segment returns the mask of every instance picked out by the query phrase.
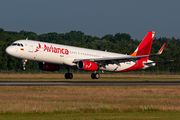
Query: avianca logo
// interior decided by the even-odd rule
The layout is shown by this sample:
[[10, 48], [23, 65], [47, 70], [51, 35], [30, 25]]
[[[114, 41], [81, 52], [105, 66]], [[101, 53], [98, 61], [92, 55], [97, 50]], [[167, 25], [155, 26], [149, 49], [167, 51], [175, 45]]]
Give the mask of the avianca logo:
[[33, 52], [38, 52], [41, 47], [40, 43], [37, 44], [39, 45], [37, 49], [36, 47], [36, 51]]
[[86, 65], [86, 68], [90, 68], [92, 64], [91, 63], [88, 65]]
[[[68, 49], [60, 48], [53, 47], [52, 44], [50, 47], [44, 44], [44, 51], [55, 53], [64, 54], [68, 55], [69, 53]], [[41, 45], [42, 44], [38, 43], [38, 48], [33, 52], [38, 52], [41, 47]]]

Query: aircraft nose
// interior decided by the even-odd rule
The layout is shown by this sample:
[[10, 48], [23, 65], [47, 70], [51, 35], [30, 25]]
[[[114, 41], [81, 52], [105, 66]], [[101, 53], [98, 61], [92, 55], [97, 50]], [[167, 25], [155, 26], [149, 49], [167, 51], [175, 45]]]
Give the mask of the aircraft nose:
[[5, 49], [7, 50], [5, 50], [7, 54], [11, 55], [13, 51], [13, 50], [10, 46]]

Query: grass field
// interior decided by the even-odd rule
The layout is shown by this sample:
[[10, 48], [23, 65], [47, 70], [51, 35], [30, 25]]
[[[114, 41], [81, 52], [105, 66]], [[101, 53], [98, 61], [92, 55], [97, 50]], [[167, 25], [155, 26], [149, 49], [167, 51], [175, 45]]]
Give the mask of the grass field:
[[[180, 119], [180, 86], [0, 86], [0, 119], [37, 119], [35, 120], [42, 119], [154, 119]], [[59, 80], [64, 81], [66, 80], [63, 75], [54, 75], [16, 74], [4, 74], [0, 76], [1, 81], [43, 81], [55, 81]], [[117, 75], [115, 76], [102, 76], [101, 80], [106, 80], [113, 81], [118, 80], [123, 81], [127, 80], [148, 81], [154, 80], [158, 81], [165, 80], [180, 80], [178, 76], [134, 76], [136, 75], [129, 76]], [[74, 80], [82, 81], [83, 80], [91, 80], [89, 75], [77, 75]]]
[[176, 111], [177, 112], [166, 111], [168, 112], [157, 111], [155, 112], [128, 112], [110, 113], [60, 113], [38, 113], [40, 114], [32, 113], [24, 114], [20, 113], [12, 114], [1, 114], [0, 117], [1, 120], [38, 120], [179, 120], [180, 113]]

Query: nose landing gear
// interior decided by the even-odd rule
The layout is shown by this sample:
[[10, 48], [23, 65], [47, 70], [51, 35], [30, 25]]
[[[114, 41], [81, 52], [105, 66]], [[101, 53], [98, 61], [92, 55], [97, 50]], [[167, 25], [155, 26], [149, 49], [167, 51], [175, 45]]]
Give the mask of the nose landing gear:
[[22, 60], [23, 64], [22, 70], [24, 70], [24, 72], [26, 68], [25, 67], [27, 60], [28, 59], [24, 59]]

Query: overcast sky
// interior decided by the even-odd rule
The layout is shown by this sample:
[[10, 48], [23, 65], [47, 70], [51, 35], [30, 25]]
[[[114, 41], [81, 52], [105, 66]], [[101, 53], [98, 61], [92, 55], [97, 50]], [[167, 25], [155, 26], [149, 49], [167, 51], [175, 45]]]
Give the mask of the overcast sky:
[[18, 32], [22, 30], [36, 32], [34, 33], [40, 34], [52, 32], [63, 33], [70, 32], [71, 30], [82, 31], [86, 35], [101, 37], [107, 34], [126, 33], [130, 34], [132, 38], [140, 40], [144, 37], [147, 32], [152, 30], [156, 32], [155, 37], [165, 37], [172, 38], [173, 36], [176, 38], [180, 38], [180, 0], [0, 0], [0, 28], [2, 28], [6, 31], [16, 31]]

